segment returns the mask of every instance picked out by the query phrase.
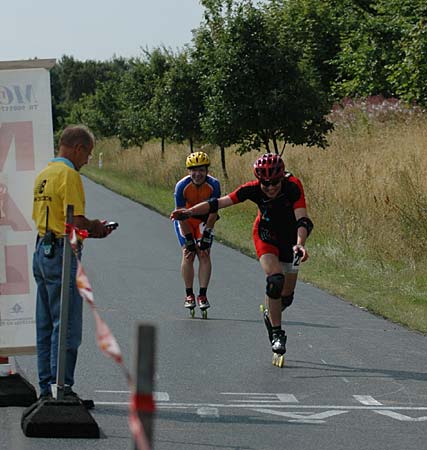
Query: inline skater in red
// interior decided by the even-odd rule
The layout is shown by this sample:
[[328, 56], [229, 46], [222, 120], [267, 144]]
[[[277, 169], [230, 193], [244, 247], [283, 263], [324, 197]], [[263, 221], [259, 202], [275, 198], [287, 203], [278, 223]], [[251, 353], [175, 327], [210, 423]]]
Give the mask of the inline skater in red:
[[[195, 276], [194, 263], [196, 255], [199, 263], [198, 271], [199, 291], [196, 302], [202, 312], [202, 317], [207, 319], [207, 310], [210, 306], [207, 296], [207, 291], [212, 269], [210, 251], [213, 241], [215, 223], [218, 217], [217, 212], [208, 212], [204, 214], [195, 214], [190, 218], [175, 221], [174, 224], [177, 237], [182, 250], [181, 271], [185, 286], [186, 294], [184, 306], [190, 310], [193, 317], [196, 300], [193, 290], [193, 284]], [[210, 164], [209, 155], [200, 151], [189, 154], [186, 159], [186, 166], [189, 174], [177, 182], [174, 195], [176, 208], [189, 208], [202, 201], [212, 199], [218, 199], [220, 195], [220, 184], [217, 179], [208, 174], [208, 168]]]
[[253, 167], [256, 180], [245, 183], [229, 194], [218, 199], [214, 198], [196, 205], [189, 208], [175, 209], [171, 214], [171, 219], [180, 220], [196, 215], [216, 212], [220, 209], [231, 206], [249, 199], [258, 205], [258, 213], [253, 226], [253, 241], [260, 264], [266, 276], [266, 303], [268, 310], [265, 314], [265, 320], [268, 331], [273, 353], [278, 358], [273, 358], [273, 364], [283, 366], [283, 356], [286, 351], [286, 334], [281, 325], [283, 311], [292, 304], [298, 275], [299, 263], [307, 260], [309, 255], [305, 247], [306, 240], [313, 228], [313, 224], [307, 213], [304, 191], [300, 180], [285, 170], [285, 166], [281, 157], [276, 154], [267, 153], [256, 160]]

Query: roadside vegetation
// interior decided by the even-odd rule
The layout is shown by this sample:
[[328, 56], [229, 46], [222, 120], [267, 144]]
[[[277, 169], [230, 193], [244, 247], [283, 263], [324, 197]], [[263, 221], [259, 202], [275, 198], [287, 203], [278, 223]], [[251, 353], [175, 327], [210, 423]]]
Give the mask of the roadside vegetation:
[[[227, 193], [252, 176], [251, 164], [260, 152], [270, 151], [283, 155], [288, 168], [303, 180], [311, 215], [316, 225], [310, 242], [311, 258], [302, 271], [305, 279], [369, 310], [419, 331], [427, 332], [427, 243], [427, 199], [426, 114], [423, 108], [427, 107], [427, 9], [425, 0], [266, 0], [259, 2], [248, 0], [200, 0], [205, 10], [200, 26], [194, 30], [192, 42], [177, 51], [166, 48], [142, 49], [141, 55], [130, 59], [116, 58], [110, 61], [78, 61], [65, 55], [51, 71], [53, 119], [56, 135], [69, 123], [85, 123], [98, 137], [97, 155], [103, 153], [103, 167], [99, 170], [97, 158], [85, 169], [88, 176], [165, 214], [173, 208], [173, 185], [184, 173], [183, 162], [187, 152], [202, 148], [213, 158], [212, 171], [222, 182], [223, 190]], [[252, 255], [250, 228], [255, 212], [253, 205], [245, 204], [222, 212], [217, 232], [220, 239]]]

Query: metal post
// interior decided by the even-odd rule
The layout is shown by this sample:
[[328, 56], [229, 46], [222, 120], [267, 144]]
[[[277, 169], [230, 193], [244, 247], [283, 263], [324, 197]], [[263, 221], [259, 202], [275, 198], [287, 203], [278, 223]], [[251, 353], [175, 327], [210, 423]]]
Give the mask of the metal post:
[[[65, 373], [66, 367], [67, 338], [69, 305], [70, 281], [72, 251], [67, 234], [64, 238], [62, 276], [61, 295], [60, 319], [57, 364], [57, 375], [56, 386], [57, 392], [55, 397], [59, 400], [63, 400], [64, 396]], [[73, 205], [67, 205], [67, 215], [66, 224], [73, 224], [74, 209]]]
[[148, 443], [152, 449], [155, 409], [153, 395], [154, 387], [155, 359], [155, 326], [139, 323], [137, 333], [136, 389], [138, 412], [138, 416], [142, 423]]

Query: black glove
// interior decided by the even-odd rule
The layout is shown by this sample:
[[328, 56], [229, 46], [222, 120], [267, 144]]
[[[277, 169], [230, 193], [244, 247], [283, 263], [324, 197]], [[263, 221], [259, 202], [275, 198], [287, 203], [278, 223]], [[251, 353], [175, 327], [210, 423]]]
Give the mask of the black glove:
[[184, 244], [186, 249], [190, 252], [196, 252], [196, 243], [191, 233], [184, 235], [185, 239], [185, 240]]
[[199, 244], [199, 248], [203, 251], [208, 249], [212, 246], [214, 234], [212, 229], [205, 229]]

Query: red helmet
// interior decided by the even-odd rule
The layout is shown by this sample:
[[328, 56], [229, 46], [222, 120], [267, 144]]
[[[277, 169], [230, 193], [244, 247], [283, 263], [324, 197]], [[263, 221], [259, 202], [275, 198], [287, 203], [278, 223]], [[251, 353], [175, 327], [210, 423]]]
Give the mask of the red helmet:
[[255, 177], [259, 179], [268, 181], [276, 179], [283, 177], [284, 173], [285, 167], [284, 163], [282, 159], [278, 154], [266, 153], [256, 160], [254, 164], [254, 171]]

